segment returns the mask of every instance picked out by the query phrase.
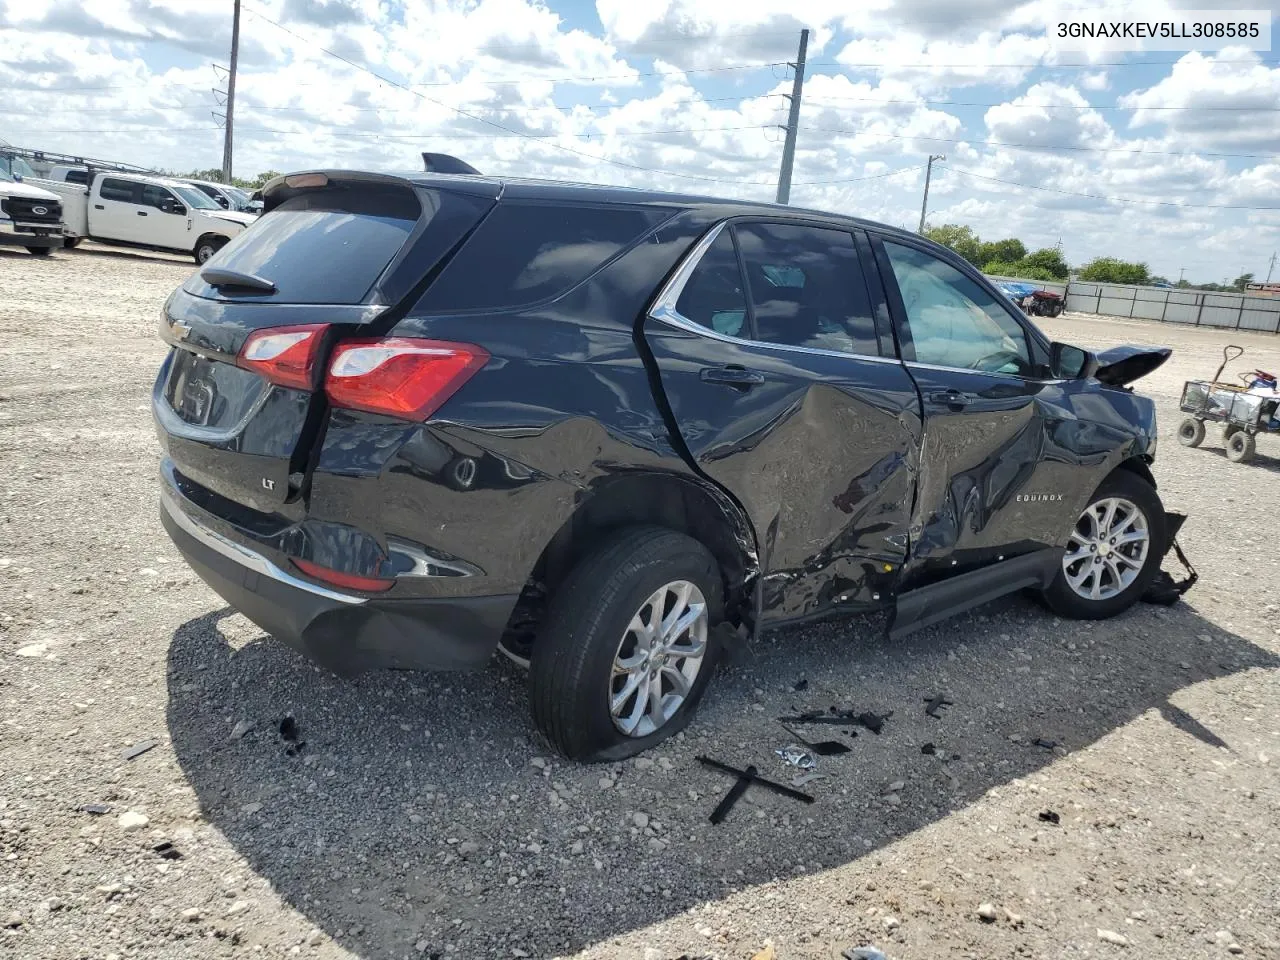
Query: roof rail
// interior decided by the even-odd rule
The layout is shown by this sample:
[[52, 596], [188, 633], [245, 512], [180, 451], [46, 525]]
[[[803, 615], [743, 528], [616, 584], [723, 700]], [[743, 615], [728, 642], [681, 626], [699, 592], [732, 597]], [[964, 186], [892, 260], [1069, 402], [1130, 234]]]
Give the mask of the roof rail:
[[33, 160], [59, 166], [75, 166], [126, 173], [141, 174], [155, 176], [164, 176], [160, 172], [140, 166], [48, 151], [4, 145], [0, 145], [0, 156], [21, 158], [25, 160]]
[[452, 174], [481, 175], [479, 171], [470, 165], [459, 159], [450, 155], [441, 153], [423, 152], [424, 169], [429, 172]]

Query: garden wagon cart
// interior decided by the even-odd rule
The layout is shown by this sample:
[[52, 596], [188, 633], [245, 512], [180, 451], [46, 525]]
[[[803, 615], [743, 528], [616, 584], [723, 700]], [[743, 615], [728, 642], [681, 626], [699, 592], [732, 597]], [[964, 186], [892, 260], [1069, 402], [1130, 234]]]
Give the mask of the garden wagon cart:
[[1234, 462], [1246, 462], [1255, 454], [1256, 436], [1261, 433], [1280, 434], [1280, 394], [1274, 376], [1263, 371], [1255, 371], [1241, 375], [1244, 384], [1220, 382], [1221, 375], [1228, 364], [1244, 354], [1244, 347], [1229, 344], [1224, 350], [1224, 360], [1212, 381], [1185, 381], [1179, 409], [1188, 415], [1179, 426], [1178, 439], [1183, 446], [1198, 447], [1204, 440], [1207, 422], [1222, 423], [1227, 457]]

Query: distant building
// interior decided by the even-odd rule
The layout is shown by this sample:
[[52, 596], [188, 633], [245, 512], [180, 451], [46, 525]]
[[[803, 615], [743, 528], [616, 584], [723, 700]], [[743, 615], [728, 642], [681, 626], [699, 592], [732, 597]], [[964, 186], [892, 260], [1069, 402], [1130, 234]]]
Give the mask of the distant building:
[[1252, 282], [1247, 284], [1246, 289], [1248, 292], [1257, 293], [1268, 295], [1280, 296], [1280, 282], [1266, 283]]

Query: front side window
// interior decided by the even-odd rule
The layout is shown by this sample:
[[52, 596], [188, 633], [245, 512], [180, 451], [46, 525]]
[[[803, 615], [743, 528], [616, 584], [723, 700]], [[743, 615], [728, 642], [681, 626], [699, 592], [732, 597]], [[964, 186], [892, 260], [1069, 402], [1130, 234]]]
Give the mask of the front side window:
[[755, 339], [769, 343], [864, 355], [879, 355], [879, 345], [873, 314], [852, 235], [845, 231], [791, 224], [752, 223], [734, 228], [748, 281], [755, 326]]
[[179, 185], [173, 188], [184, 203], [189, 207], [196, 209], [216, 210], [220, 208], [201, 191], [191, 187]]
[[172, 203], [177, 203], [170, 191], [162, 187], [151, 184], [144, 184], [142, 192], [142, 203], [145, 205], [162, 209], [166, 200]]
[[905, 309], [910, 336], [919, 362], [984, 372], [1029, 376], [1031, 368], [1026, 335], [1023, 329], [988, 292], [959, 270], [930, 254], [913, 247], [885, 241], [884, 247], [889, 257]]
[[676, 311], [685, 318], [718, 333], [729, 336], [746, 338], [750, 335], [746, 328], [747, 307], [741, 272], [730, 231], [725, 228], [707, 250], [683, 288], [676, 304]]

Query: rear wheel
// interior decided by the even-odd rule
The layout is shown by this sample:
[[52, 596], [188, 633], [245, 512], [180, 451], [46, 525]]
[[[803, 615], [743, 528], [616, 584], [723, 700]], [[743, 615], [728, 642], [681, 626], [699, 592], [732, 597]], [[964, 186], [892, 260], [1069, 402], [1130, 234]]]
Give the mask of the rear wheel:
[[1180, 444], [1189, 447], [1197, 447], [1203, 442], [1206, 430], [1204, 422], [1192, 417], [1188, 417], [1182, 421], [1178, 429], [1178, 440]]
[[1226, 445], [1226, 455], [1232, 462], [1246, 462], [1252, 458], [1256, 450], [1256, 440], [1252, 435], [1242, 430], [1238, 430], [1227, 438]]
[[50, 247], [27, 247], [27, 249], [31, 255], [38, 257], [48, 257], [52, 252]]
[[1235, 434], [1243, 430], [1243, 428], [1236, 424], [1232, 423], [1229, 423], [1224, 426], [1223, 433], [1223, 438], [1224, 444]]
[[718, 652], [713, 627], [722, 618], [723, 590], [718, 564], [702, 544], [681, 533], [655, 527], [638, 527], [621, 531], [578, 564], [553, 595], [532, 650], [529, 680], [533, 720], [552, 745], [567, 758], [587, 762], [610, 761], [638, 754], [686, 726], [709, 681]]
[[1106, 479], [1091, 498], [1072, 531], [1057, 576], [1044, 595], [1049, 606], [1059, 615], [1074, 619], [1103, 619], [1121, 613], [1139, 599], [1158, 571], [1165, 548], [1166, 530], [1164, 508], [1156, 491], [1146, 480], [1122, 468]]

